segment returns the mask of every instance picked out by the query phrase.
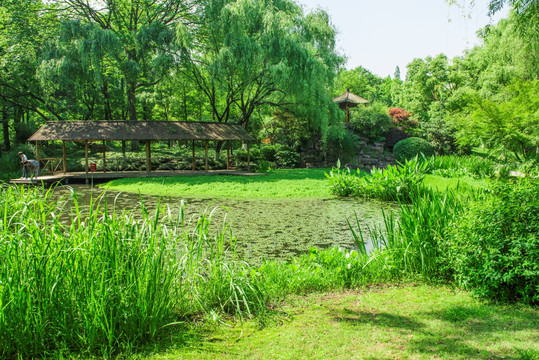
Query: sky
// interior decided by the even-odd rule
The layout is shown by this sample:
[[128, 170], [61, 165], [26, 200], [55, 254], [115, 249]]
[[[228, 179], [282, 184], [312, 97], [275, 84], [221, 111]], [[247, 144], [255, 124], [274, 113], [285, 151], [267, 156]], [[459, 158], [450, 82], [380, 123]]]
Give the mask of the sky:
[[351, 69], [361, 66], [382, 77], [394, 75], [396, 66], [400, 66], [401, 76], [403, 80], [406, 73], [406, 65], [415, 58], [423, 58], [443, 53], [450, 58], [463, 54], [464, 50], [480, 44], [475, 32], [488, 24], [495, 24], [502, 18], [507, 16], [509, 10], [503, 9], [491, 19], [488, 15], [488, 0], [475, 0], [475, 6], [462, 9], [455, 6], [449, 6], [445, 0], [296, 0], [308, 12], [319, 7], [327, 12], [337, 30], [337, 51], [347, 57], [346, 68]]

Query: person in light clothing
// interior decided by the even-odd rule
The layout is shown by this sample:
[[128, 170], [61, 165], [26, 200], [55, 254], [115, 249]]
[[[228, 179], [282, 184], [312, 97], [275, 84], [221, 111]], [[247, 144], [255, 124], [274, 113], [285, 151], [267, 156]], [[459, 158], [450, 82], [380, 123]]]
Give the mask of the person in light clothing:
[[30, 170], [31, 175], [32, 174], [31, 178], [36, 177], [36, 179], [39, 175], [39, 171], [40, 165], [38, 161], [33, 159], [27, 161], [27, 165]]
[[28, 176], [27, 162], [28, 162], [27, 156], [22, 152], [18, 152], [18, 154], [21, 160], [22, 168], [22, 179], [26, 179]]

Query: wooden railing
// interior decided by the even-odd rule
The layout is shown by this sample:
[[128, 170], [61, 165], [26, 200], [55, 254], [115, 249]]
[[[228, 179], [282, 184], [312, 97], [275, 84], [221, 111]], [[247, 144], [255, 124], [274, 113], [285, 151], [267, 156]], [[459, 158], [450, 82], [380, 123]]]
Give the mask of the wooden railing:
[[63, 172], [63, 159], [61, 158], [41, 158], [39, 159], [40, 165], [40, 173], [48, 173], [52, 174], [59, 173]]

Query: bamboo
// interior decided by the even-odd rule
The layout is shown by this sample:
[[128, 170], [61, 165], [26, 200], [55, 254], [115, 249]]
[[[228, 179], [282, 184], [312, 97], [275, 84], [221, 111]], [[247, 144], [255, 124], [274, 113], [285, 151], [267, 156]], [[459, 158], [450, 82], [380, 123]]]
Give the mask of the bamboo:
[[65, 141], [62, 141], [62, 145], [63, 157], [63, 172], [65, 173], [67, 172], [66, 167], [66, 152]]
[[147, 140], [146, 143], [146, 172], [149, 174], [151, 171], [151, 144], [150, 140]]

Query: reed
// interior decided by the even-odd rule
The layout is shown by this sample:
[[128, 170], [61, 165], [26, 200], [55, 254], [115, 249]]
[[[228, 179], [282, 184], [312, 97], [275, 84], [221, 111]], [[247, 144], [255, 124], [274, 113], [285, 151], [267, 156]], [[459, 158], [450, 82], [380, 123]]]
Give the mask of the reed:
[[114, 352], [140, 345], [157, 336], [167, 327], [188, 320], [190, 316], [213, 309], [234, 314], [253, 314], [265, 304], [265, 297], [251, 275], [251, 267], [237, 260], [229, 249], [234, 242], [225, 223], [213, 233], [210, 228], [211, 213], [187, 220], [182, 208], [176, 213], [162, 204], [151, 215], [141, 202], [138, 219], [132, 212], [119, 211], [102, 196], [92, 201], [89, 207], [82, 209], [74, 192], [69, 199], [57, 201], [52, 198], [51, 191], [3, 186], [0, 209], [0, 358], [32, 358], [67, 350], [109, 357]]
[[466, 206], [466, 199], [451, 192], [441, 194], [435, 190], [422, 188], [411, 192], [411, 204], [400, 203], [396, 213], [392, 210], [383, 213], [384, 223], [378, 226], [374, 225], [368, 229], [374, 248], [384, 252], [389, 260], [387, 265], [393, 269], [393, 275], [397, 277], [404, 274], [420, 274], [426, 278], [431, 279], [445, 276], [443, 273], [446, 266], [443, 259], [446, 248], [446, 235], [450, 224], [455, 221]]

